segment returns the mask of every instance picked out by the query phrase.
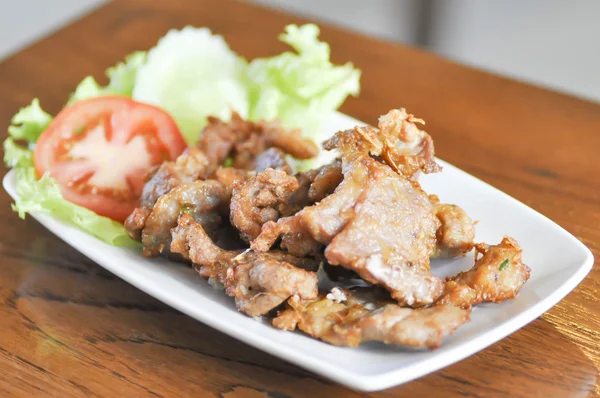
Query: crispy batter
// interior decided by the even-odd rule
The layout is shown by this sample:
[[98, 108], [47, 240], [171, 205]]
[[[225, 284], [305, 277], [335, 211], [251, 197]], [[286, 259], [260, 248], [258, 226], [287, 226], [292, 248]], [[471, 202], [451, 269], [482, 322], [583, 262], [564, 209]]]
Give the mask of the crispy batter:
[[296, 296], [302, 299], [315, 299], [318, 293], [316, 274], [295, 267], [289, 263], [271, 259], [262, 259], [251, 261], [246, 261], [242, 258], [236, 257], [236, 266], [228, 268], [225, 284], [227, 294], [235, 298], [237, 309], [251, 316], [258, 316], [266, 314], [292, 296]]
[[[223, 249], [215, 244], [213, 240], [209, 237], [203, 227], [192, 218], [187, 215], [182, 215], [179, 219], [177, 227], [172, 230], [172, 236], [171, 251], [191, 260], [193, 265], [206, 277], [211, 277], [214, 271], [209, 268], [216, 268], [220, 265], [227, 267], [234, 259], [244, 253], [244, 258], [248, 261], [253, 261], [260, 258], [277, 260], [289, 263], [299, 268], [311, 271], [317, 271], [322, 258], [305, 258], [297, 257], [285, 252], [275, 250], [265, 253], [260, 253], [254, 252], [248, 249], [230, 250]], [[207, 267], [206, 276], [201, 269], [202, 267]]]
[[137, 241], [141, 241], [142, 230], [144, 229], [147, 219], [151, 212], [151, 208], [145, 207], [138, 207], [132, 212], [124, 222], [124, 226], [129, 236], [133, 239]]
[[225, 187], [231, 196], [235, 185], [243, 182], [252, 177], [253, 173], [246, 170], [233, 168], [234, 167], [218, 167], [214, 174], [214, 179], [221, 183]]
[[[297, 131], [286, 130], [277, 122], [263, 122], [253, 123], [242, 119], [238, 114], [234, 113], [230, 122], [226, 123], [214, 117], [209, 117], [209, 121], [195, 147], [189, 148], [174, 161], [167, 161], [150, 172], [148, 181], [145, 183], [140, 200], [140, 207], [133, 212], [125, 222], [125, 227], [131, 237], [137, 240], [141, 239], [146, 220], [158, 199], [179, 185], [215, 177], [227, 187], [231, 187], [233, 182], [244, 178], [244, 173], [239, 170], [254, 170], [259, 172], [269, 168], [281, 169], [290, 175], [291, 169], [284, 158], [286, 153], [300, 159], [307, 159], [318, 155], [318, 148], [311, 140], [303, 139]], [[227, 171], [217, 170], [230, 156], [234, 167]]]
[[477, 292], [473, 289], [465, 284], [450, 280], [448, 280], [444, 285], [444, 292], [440, 298], [436, 301], [435, 305], [452, 305], [461, 308], [468, 309], [477, 302]]
[[405, 108], [391, 110], [379, 118], [379, 130], [369, 126], [359, 127], [339, 132], [322, 145], [327, 150], [339, 149], [346, 158], [359, 153], [368, 153], [379, 158], [398, 173], [408, 178], [416, 178], [419, 172], [432, 173], [441, 171], [441, 167], [435, 162], [433, 141], [430, 135], [418, 128], [417, 124], [424, 124], [424, 121], [407, 113]]
[[229, 156], [233, 149], [235, 143], [244, 137], [249, 136], [252, 131], [252, 124], [244, 121], [241, 118], [237, 113], [233, 113], [229, 123], [222, 121], [215, 117], [209, 117], [207, 126], [203, 129], [197, 142], [196, 147], [206, 154], [211, 164], [218, 165], [222, 165]]
[[323, 143], [323, 148], [329, 151], [339, 150], [344, 158], [349, 158], [358, 154], [365, 154], [370, 153], [376, 156], [382, 152], [383, 148], [383, 143], [378, 138], [378, 134], [377, 130], [369, 126], [357, 126], [351, 129], [340, 131], [324, 142]]
[[140, 202], [140, 207], [153, 207], [157, 200], [177, 186], [183, 184], [206, 178], [213, 172], [214, 167], [202, 151], [196, 148], [189, 148], [173, 162], [165, 162], [153, 173], [144, 187]]
[[275, 170], [270, 168], [243, 182], [234, 187], [230, 208], [231, 210], [230, 217], [231, 223], [239, 230], [243, 238], [249, 242], [253, 241], [260, 233], [262, 225], [269, 221], [276, 221], [284, 214], [288, 214], [291, 210], [289, 204], [290, 198], [299, 187], [298, 180], [294, 177], [281, 170]]
[[311, 181], [308, 193], [308, 199], [310, 203], [315, 203], [319, 202], [334, 192], [337, 187], [342, 181], [344, 177], [342, 172], [341, 161], [338, 159], [331, 163], [305, 173], [310, 181]]
[[462, 257], [472, 250], [474, 245], [475, 231], [474, 223], [463, 209], [456, 205], [439, 203], [439, 199], [434, 195], [429, 196], [435, 206], [435, 213], [440, 222], [440, 226], [436, 233], [436, 246], [431, 258], [449, 258]]
[[269, 137], [266, 140], [269, 145], [278, 148], [297, 159], [309, 159], [318, 155], [319, 149], [317, 145], [310, 139], [303, 138], [302, 133], [299, 129], [294, 129], [290, 130], [284, 129], [279, 121], [268, 122], [260, 121], [257, 124], [265, 137]]
[[304, 302], [295, 298], [288, 300], [289, 308], [279, 314], [273, 321], [274, 326], [284, 330], [293, 330], [297, 328], [314, 337], [334, 345], [355, 347], [366, 341], [376, 341], [403, 346], [437, 348], [445, 337], [451, 334], [461, 325], [468, 321], [470, 311], [451, 306], [441, 306], [419, 309], [403, 308], [385, 298], [373, 288], [361, 288], [350, 290], [342, 289], [341, 300], [337, 300], [333, 297], [322, 297], [317, 301]]
[[[243, 120], [235, 113], [230, 123], [225, 123], [215, 118], [209, 118], [209, 124], [203, 131], [196, 147], [189, 148], [179, 158], [172, 162], [165, 162], [150, 173], [150, 177], [144, 186], [140, 201], [140, 206], [125, 220], [125, 227], [132, 239], [141, 240], [143, 235], [148, 237], [151, 232], [142, 232], [146, 227], [146, 222], [159, 198], [167, 194], [177, 186], [199, 180], [216, 179], [224, 185], [230, 196], [235, 182], [248, 179], [250, 171], [260, 172], [272, 168], [291, 174], [291, 168], [285, 159], [286, 153], [301, 158], [308, 158], [316, 155], [318, 150], [313, 141], [302, 139], [297, 132], [283, 129], [278, 122], [269, 123], [265, 122], [254, 123]], [[224, 163], [230, 156], [234, 167], [221, 167]], [[153, 255], [157, 251], [151, 248], [146, 252]], [[159, 238], [162, 244], [163, 239]]]
[[293, 216], [280, 219], [277, 223], [273, 222], [264, 223], [261, 233], [258, 238], [253, 241], [251, 246], [254, 250], [262, 252], [268, 251], [278, 238], [283, 234], [282, 243], [285, 248], [292, 253], [299, 256], [309, 255], [313, 252], [319, 252], [323, 244], [329, 244], [333, 238], [347, 223], [353, 216], [353, 209], [368, 177], [367, 166], [358, 160], [348, 165], [344, 171], [344, 179], [336, 188], [334, 192], [313, 206], [307, 206]]
[[219, 182], [212, 180], [205, 180], [177, 186], [167, 194], [160, 197], [146, 221], [142, 234], [143, 254], [150, 257], [158, 255], [170, 247], [171, 239], [171, 229], [177, 225], [178, 217], [182, 214], [188, 214], [203, 226], [210, 233], [214, 234], [221, 223], [222, 215], [226, 210], [229, 202], [229, 196], [226, 189]]
[[390, 304], [366, 316], [357, 323], [357, 327], [363, 331], [363, 341], [381, 341], [387, 344], [392, 344], [416, 347], [438, 348], [445, 337], [451, 334], [460, 326], [469, 320], [469, 311], [451, 306], [439, 306], [431, 308], [424, 308], [415, 310], [407, 308], [402, 308], [396, 305]]
[[530, 268], [522, 262], [522, 251], [517, 242], [509, 237], [504, 237], [499, 245], [489, 245], [481, 243], [475, 245], [476, 257], [481, 256], [471, 270], [459, 274], [451, 279], [456, 282], [466, 284], [477, 292], [477, 302], [488, 301], [496, 303], [516, 297], [518, 292], [530, 276]]
[[221, 165], [228, 157], [232, 158], [233, 167], [248, 170], [254, 169], [254, 162], [257, 156], [269, 148], [275, 147], [298, 159], [308, 159], [318, 155], [318, 147], [310, 140], [304, 139], [298, 131], [284, 129], [279, 122], [270, 122], [260, 121], [255, 123], [243, 120], [237, 113], [233, 113], [230, 122], [224, 122], [217, 118], [212, 117], [208, 118], [209, 123], [204, 129], [196, 146], [207, 154], [211, 163]]
[[189, 148], [174, 161], [167, 161], [162, 164], [151, 172], [148, 180], [144, 186], [140, 200], [140, 207], [136, 208], [132, 213], [125, 221], [124, 225], [130, 237], [135, 240], [141, 240], [142, 231], [145, 227], [146, 219], [150, 214], [153, 207], [159, 198], [169, 192], [174, 188], [179, 185], [192, 182], [198, 179], [205, 178], [211, 173], [213, 169], [203, 152], [195, 148]]
[[448, 279], [446, 283], [445, 292], [438, 302], [440, 304], [451, 304], [465, 308], [485, 301], [497, 303], [516, 297], [518, 293], [530, 276], [530, 268], [522, 262], [522, 251], [515, 240], [509, 237], [504, 237], [499, 245], [476, 244], [476, 261], [473, 268]]
[[433, 173], [441, 171], [441, 167], [435, 162], [434, 155], [434, 145], [431, 136], [424, 131], [419, 129], [417, 124], [425, 125], [424, 121], [415, 117], [407, 113], [405, 108], [392, 110], [379, 118], [379, 136], [384, 145], [381, 155], [388, 165], [401, 174], [411, 177], [420, 171], [427, 173]]

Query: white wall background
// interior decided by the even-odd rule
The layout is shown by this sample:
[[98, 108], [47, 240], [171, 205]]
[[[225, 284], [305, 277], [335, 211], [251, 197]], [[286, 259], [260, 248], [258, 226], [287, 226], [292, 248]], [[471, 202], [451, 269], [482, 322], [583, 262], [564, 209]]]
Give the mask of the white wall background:
[[[324, 21], [385, 39], [420, 46], [459, 62], [531, 82], [600, 102], [600, 0], [247, 0], [306, 16], [317, 21]], [[0, 0], [0, 59], [10, 54], [107, 1], [103, 0]]]
[[503, 0], [499, 1], [445, 0], [436, 2], [432, 14], [428, 48], [457, 61], [536, 83], [556, 89], [600, 101], [600, 0]]

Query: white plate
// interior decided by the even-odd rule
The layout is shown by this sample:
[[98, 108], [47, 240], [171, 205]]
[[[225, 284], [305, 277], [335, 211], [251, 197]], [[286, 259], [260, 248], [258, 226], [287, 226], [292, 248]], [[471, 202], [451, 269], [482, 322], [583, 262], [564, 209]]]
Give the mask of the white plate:
[[[213, 289], [191, 269], [172, 264], [162, 259], [146, 259], [135, 251], [110, 246], [79, 230], [45, 215], [33, 215], [39, 222], [70, 245], [111, 272], [158, 299], [200, 321], [248, 344], [339, 383], [358, 390], [371, 391], [383, 389], [415, 379], [465, 358], [505, 337], [540, 316], [570, 292], [587, 275], [593, 264], [593, 254], [578, 240], [556, 224], [523, 204], [481, 181], [440, 160], [444, 169], [442, 173], [423, 177], [421, 182], [427, 192], [437, 194], [444, 202], [455, 203], [463, 207], [474, 220], [479, 220], [477, 227], [477, 241], [496, 243], [506, 234], [515, 237], [524, 250], [524, 262], [531, 267], [531, 277], [516, 299], [499, 304], [483, 304], [474, 309], [470, 322], [462, 327], [437, 350], [410, 350], [376, 343], [368, 344], [356, 349], [333, 347], [298, 333], [282, 332], [272, 327], [266, 322], [258, 322], [236, 311], [233, 301], [222, 292]], [[432, 265], [433, 273], [439, 276], [447, 276], [472, 267], [473, 257], [456, 260], [435, 261]], [[360, 122], [338, 113], [332, 116], [326, 127], [331, 131], [352, 127]], [[12, 197], [16, 197], [14, 172], [9, 172], [2, 183]]]

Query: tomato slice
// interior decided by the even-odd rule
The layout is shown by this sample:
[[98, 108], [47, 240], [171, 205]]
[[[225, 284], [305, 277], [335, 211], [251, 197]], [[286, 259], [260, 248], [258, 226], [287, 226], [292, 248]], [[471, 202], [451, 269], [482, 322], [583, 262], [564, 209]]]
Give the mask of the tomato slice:
[[56, 180], [65, 199], [117, 221], [124, 221], [137, 205], [143, 188], [145, 176], [150, 169], [166, 160], [173, 160], [185, 150], [186, 144], [174, 121], [165, 111], [150, 105], [139, 103], [127, 98], [109, 96], [80, 101], [63, 109], [38, 139], [34, 152], [34, 160], [37, 174], [41, 177], [46, 171]]

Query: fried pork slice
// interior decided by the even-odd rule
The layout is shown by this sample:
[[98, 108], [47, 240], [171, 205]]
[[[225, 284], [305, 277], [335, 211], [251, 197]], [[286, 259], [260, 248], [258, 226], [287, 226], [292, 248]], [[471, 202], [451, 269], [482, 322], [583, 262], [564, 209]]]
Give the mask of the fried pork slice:
[[344, 176], [342, 172], [341, 159], [337, 159], [330, 164], [325, 165], [319, 168], [304, 173], [310, 182], [310, 186], [307, 194], [309, 203], [315, 203], [319, 202], [334, 192], [335, 190], [343, 180]]
[[415, 347], [426, 347], [431, 349], [438, 348], [445, 337], [451, 334], [459, 327], [468, 321], [471, 313], [467, 310], [452, 306], [439, 306], [428, 308], [416, 309], [402, 308], [397, 305], [388, 305], [373, 312], [368, 316], [364, 317], [357, 323], [357, 327], [362, 330], [363, 341], [381, 341], [387, 344], [391, 344]]
[[258, 173], [262, 172], [270, 168], [270, 169], [281, 170], [288, 174], [292, 174], [292, 170], [291, 166], [287, 162], [285, 153], [281, 150], [277, 148], [268, 148], [257, 156], [254, 160], [252, 167], [253, 170]]
[[202, 151], [196, 148], [189, 148], [174, 161], [167, 161], [163, 163], [151, 173], [149, 179], [144, 186], [140, 200], [140, 207], [136, 208], [132, 214], [125, 220], [125, 227], [129, 235], [136, 240], [141, 240], [141, 232], [145, 225], [146, 219], [150, 214], [152, 208], [160, 197], [169, 192], [177, 186], [205, 178], [212, 173], [214, 169], [207, 158]]
[[294, 297], [304, 300], [317, 298], [317, 277], [315, 273], [306, 269], [316, 270], [319, 261], [298, 258], [282, 252], [257, 253], [250, 251], [228, 251], [217, 247], [204, 230], [203, 226], [187, 214], [182, 216], [173, 232], [171, 251], [178, 253], [190, 259], [204, 277], [210, 278], [224, 285], [227, 295], [234, 297], [237, 309], [253, 317], [266, 314], [289, 298]]
[[475, 237], [475, 228], [473, 222], [463, 209], [456, 205], [439, 203], [439, 199], [434, 195], [430, 195], [430, 199], [435, 206], [435, 213], [440, 222], [440, 226], [436, 233], [436, 246], [431, 258], [449, 258], [462, 257], [472, 250], [474, 245], [473, 241]]
[[325, 257], [330, 264], [343, 266], [356, 272], [366, 281], [384, 286], [400, 304], [412, 306], [423, 306], [431, 303], [441, 295], [443, 288], [442, 280], [429, 273], [429, 258], [435, 246], [436, 231], [440, 221], [435, 217], [433, 205], [417, 183], [398, 175], [388, 167], [370, 158], [365, 158], [369, 177], [353, 210], [353, 215], [347, 224], [331, 241], [325, 251]]
[[[334, 191], [343, 177], [341, 173], [341, 165], [340, 161], [335, 162], [296, 176], [287, 175], [284, 169], [276, 170], [270, 168], [237, 185], [233, 192], [230, 218], [233, 225], [239, 230], [246, 241], [251, 242], [261, 233], [262, 226], [268, 222], [277, 222], [280, 218], [294, 214], [306, 206], [322, 199]], [[291, 253], [299, 256], [312, 255], [320, 251], [321, 246], [311, 238], [304, 235], [291, 233], [284, 236], [283, 247], [288, 249]]]
[[318, 203], [312, 206], [307, 206], [293, 216], [283, 218], [275, 222], [268, 222], [264, 224], [260, 235], [252, 242], [251, 246], [255, 251], [266, 252], [282, 234], [282, 248], [297, 256], [304, 256], [320, 252], [323, 245], [330, 243], [333, 238], [347, 223], [354, 216], [353, 209], [368, 179], [368, 173], [367, 164], [370, 159], [366, 156], [359, 160], [349, 163], [343, 172], [344, 178], [331, 195], [327, 196]]
[[265, 144], [268, 148], [272, 146], [280, 149], [286, 153], [297, 159], [309, 159], [318, 155], [319, 149], [317, 145], [310, 139], [303, 138], [301, 131], [298, 129], [285, 129], [279, 120], [271, 122], [261, 121], [256, 123], [265, 140]]
[[471, 308], [477, 301], [477, 292], [467, 285], [449, 279], [444, 285], [444, 292], [440, 298], [435, 303], [435, 305], [450, 305], [465, 309]]
[[285, 154], [280, 150], [276, 148], [269, 148], [257, 156], [254, 160], [251, 170], [240, 169], [232, 167], [227, 167], [219, 166], [214, 173], [214, 177], [213, 178], [222, 183], [227, 188], [229, 192], [233, 191], [234, 186], [247, 180], [252, 177], [257, 173], [263, 172], [269, 168], [282, 171], [288, 174], [292, 174], [291, 168], [285, 158]]
[[420, 172], [429, 173], [439, 172], [441, 168], [435, 161], [433, 140], [429, 134], [418, 128], [417, 124], [424, 124], [424, 121], [409, 114], [403, 108], [389, 111], [386, 115], [382, 115], [379, 119], [378, 129], [368, 126], [361, 127], [339, 132], [324, 143], [323, 147], [328, 150], [339, 149], [346, 156], [350, 156], [355, 153], [368, 153], [380, 159], [398, 173], [408, 178], [416, 178]]
[[288, 300], [288, 304], [291, 308], [284, 310], [272, 322], [274, 326], [282, 330], [291, 331], [297, 328], [310, 336], [336, 346], [358, 347], [362, 341], [361, 330], [353, 326], [362, 317], [370, 312], [361, 305], [350, 302], [340, 302], [320, 296], [318, 301], [304, 301], [293, 299]]
[[270, 147], [275, 147], [298, 159], [308, 159], [318, 155], [318, 147], [310, 140], [302, 138], [298, 131], [284, 129], [279, 122], [269, 122], [261, 121], [256, 123], [243, 120], [237, 113], [233, 113], [231, 121], [226, 123], [214, 117], [208, 117], [209, 124], [205, 127], [197, 144], [198, 148], [207, 154], [211, 163], [221, 165], [228, 157], [232, 157], [232, 167], [249, 170], [254, 168], [255, 158]]
[[258, 238], [252, 242], [252, 249], [259, 251], [267, 251], [278, 237], [282, 235], [282, 247], [296, 255], [302, 256], [320, 250], [320, 244], [327, 245], [325, 256], [330, 264], [339, 265], [356, 272], [366, 281], [386, 287], [399, 303], [414, 306], [430, 305], [443, 292], [443, 282], [429, 272], [429, 259], [435, 247], [437, 229], [440, 224], [434, 213], [434, 208], [428, 197], [415, 182], [405, 178], [367, 155], [356, 155], [344, 169], [344, 179], [334, 192], [315, 205], [305, 208], [291, 217], [282, 218], [277, 222], [265, 222]]
[[289, 263], [267, 258], [261, 258], [249, 261], [244, 259], [243, 256], [234, 260], [236, 265], [228, 269], [227, 276], [224, 284], [228, 295], [234, 297], [238, 309], [250, 316], [258, 316], [266, 314], [292, 296], [296, 296], [305, 299], [314, 298], [318, 295], [316, 274], [295, 267]]
[[205, 153], [212, 164], [218, 165], [222, 165], [229, 156], [233, 149], [235, 143], [252, 133], [252, 123], [246, 122], [236, 113], [232, 113], [231, 121], [227, 123], [215, 117], [209, 116], [207, 126], [203, 129], [195, 146]]
[[292, 212], [290, 199], [299, 186], [298, 180], [294, 177], [281, 170], [275, 170], [270, 168], [234, 187], [230, 207], [230, 221], [240, 231], [242, 238], [248, 242], [253, 241], [260, 233], [262, 225], [269, 221], [276, 221], [283, 215]]
[[468, 271], [459, 274], [447, 280], [444, 294], [436, 304], [450, 304], [464, 308], [483, 302], [491, 302], [498, 303], [504, 300], [515, 298], [522, 287], [530, 277], [530, 268], [522, 262], [522, 250], [514, 239], [505, 236], [499, 245], [475, 244], [476, 258], [474, 267]]
[[[337, 186], [342, 177], [340, 161], [334, 163], [306, 173], [301, 173], [296, 176], [290, 176], [286, 167], [278, 169], [268, 168], [263, 171], [259, 171], [261, 167], [257, 162], [257, 167], [258, 174], [245, 179], [239, 178], [234, 186], [230, 210], [230, 221], [240, 232], [245, 241], [251, 242], [260, 234], [262, 226], [269, 221], [274, 222], [283, 217], [292, 215], [308, 205], [330, 194]], [[309, 249], [303, 249], [301, 255], [314, 253], [313, 246], [317, 246], [317, 252], [320, 247], [310, 239], [311, 245]], [[295, 238], [291, 236], [284, 240], [284, 245], [289, 244], [289, 240]], [[263, 153], [273, 152], [278, 150], [271, 148]], [[267, 154], [267, 159], [272, 156]]]
[[231, 167], [223, 167], [219, 166], [214, 174], [214, 179], [221, 183], [227, 190], [230, 195], [232, 195], [234, 187], [252, 177], [253, 173], [246, 170], [238, 169]]
[[202, 225], [208, 232], [214, 235], [221, 222], [222, 215], [226, 212], [230, 199], [227, 191], [223, 185], [213, 179], [204, 181], [198, 181], [177, 186], [168, 193], [160, 197], [146, 220], [142, 234], [143, 254], [150, 257], [156, 256], [169, 249], [171, 241], [171, 229], [177, 226], [178, 219], [181, 214], [187, 214]]
[[450, 335], [460, 326], [469, 320], [470, 311], [452, 306], [442, 306], [418, 309], [402, 308], [371, 287], [346, 290], [334, 288], [330, 294], [315, 301], [308, 302], [293, 298], [287, 301], [289, 308], [279, 313], [273, 321], [273, 325], [284, 330], [293, 330], [297, 328], [311, 336], [322, 340], [333, 345], [355, 347], [366, 341], [376, 341], [403, 346], [437, 348], [446, 336]]
[[175, 187], [185, 183], [189, 183], [197, 180], [206, 178], [213, 172], [214, 168], [210, 163], [209, 160], [202, 151], [196, 148], [189, 148], [173, 162], [165, 162], [159, 166], [157, 170], [153, 173], [148, 181], [145, 185], [140, 200], [140, 207], [152, 207], [160, 197], [169, 192]]
[[176, 227], [172, 231], [171, 251], [177, 253], [190, 260], [202, 275], [208, 278], [213, 277], [219, 280], [224, 280], [218, 276], [220, 264], [226, 269], [235, 258], [243, 258], [247, 261], [253, 261], [260, 258], [276, 260], [289, 263], [299, 268], [309, 271], [317, 271], [323, 258], [303, 258], [294, 256], [286, 252], [275, 250], [265, 253], [257, 253], [248, 249], [230, 250], [223, 249], [212, 240], [201, 225], [188, 215], [184, 214], [180, 218]]
[[125, 221], [124, 226], [129, 236], [133, 239], [137, 241], [141, 241], [142, 231], [144, 229], [146, 221], [152, 210], [151, 208], [147, 207], [138, 207], [131, 213]]

